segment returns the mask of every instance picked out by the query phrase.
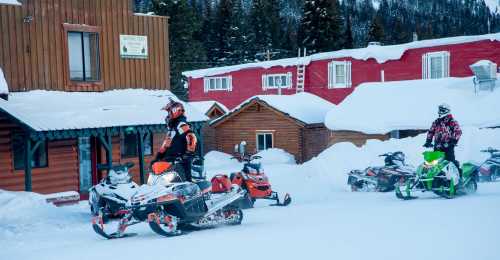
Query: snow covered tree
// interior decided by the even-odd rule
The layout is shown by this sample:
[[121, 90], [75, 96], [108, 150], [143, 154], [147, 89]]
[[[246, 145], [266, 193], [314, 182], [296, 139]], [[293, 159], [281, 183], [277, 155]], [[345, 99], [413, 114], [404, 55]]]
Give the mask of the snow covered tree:
[[383, 42], [384, 38], [384, 31], [381, 14], [377, 12], [377, 15], [374, 17], [370, 26], [370, 29], [368, 34], [367, 43], [372, 42]]
[[193, 7], [187, 1], [167, 0], [158, 0], [153, 2], [153, 10], [158, 15], [169, 16], [169, 34], [170, 62], [171, 66], [170, 71], [171, 79], [170, 84], [172, 92], [180, 98], [186, 100], [187, 94], [181, 74], [183, 71], [201, 68], [206, 60], [206, 54], [202, 43], [196, 39], [196, 35], [201, 28], [201, 23], [196, 15]]
[[343, 44], [342, 48], [346, 49], [350, 49], [354, 48], [354, 41], [352, 31], [352, 25], [350, 16], [347, 16], [346, 19], [346, 24], [344, 33], [343, 38]]
[[338, 0], [305, 0], [303, 16], [301, 23], [302, 45], [305, 47], [312, 53], [324, 51], [329, 51], [339, 49], [341, 46], [342, 25], [343, 23]]

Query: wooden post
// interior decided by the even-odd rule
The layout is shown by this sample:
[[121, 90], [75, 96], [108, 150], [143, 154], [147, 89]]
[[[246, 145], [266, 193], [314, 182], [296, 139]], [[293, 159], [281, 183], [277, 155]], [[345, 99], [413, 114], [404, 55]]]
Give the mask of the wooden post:
[[107, 145], [108, 147], [106, 155], [107, 159], [107, 164], [110, 170], [112, 166], [112, 138], [111, 134], [108, 133], [107, 136]]
[[28, 134], [27, 136], [26, 134], [24, 145], [25, 146], [24, 161], [25, 181], [25, 191], [32, 191], [32, 168], [31, 163], [32, 159], [31, 146], [31, 139]]
[[100, 134], [98, 135], [101, 142], [106, 151], [106, 162], [109, 172], [109, 168], [110, 170], [112, 166], [112, 141], [111, 134], [107, 133], [109, 134], [106, 134], [106, 138], [104, 138], [102, 134]]
[[146, 134], [145, 132], [144, 134], [139, 131], [137, 132], [138, 144], [138, 151], [139, 163], [140, 179], [140, 183], [143, 184], [145, 183], [145, 179], [144, 162], [144, 138], [148, 136], [147, 132]]

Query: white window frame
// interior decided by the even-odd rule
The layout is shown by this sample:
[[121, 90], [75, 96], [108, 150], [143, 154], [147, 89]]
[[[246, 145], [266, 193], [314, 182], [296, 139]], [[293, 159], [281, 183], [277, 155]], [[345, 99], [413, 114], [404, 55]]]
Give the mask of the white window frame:
[[[205, 77], [204, 80], [204, 92], [215, 91], [232, 91], [232, 76], [223, 76], [221, 77]], [[222, 82], [225, 79], [227, 83], [227, 86], [223, 86]], [[211, 82], [214, 82], [214, 87], [211, 87]], [[219, 84], [221, 85], [218, 89], [217, 85]]]
[[[343, 88], [347, 88], [352, 87], [352, 65], [351, 61], [331, 61], [328, 65], [328, 89]], [[336, 82], [337, 78], [336, 71], [336, 67], [339, 66], [344, 66], [344, 74], [345, 82], [340, 83]]]
[[[283, 76], [287, 78], [286, 79], [285, 85], [282, 85], [281, 88], [290, 89], [292, 88], [292, 74], [293, 73], [289, 72], [288, 73], [272, 74], [263, 74], [262, 77], [262, 88], [263, 90], [274, 89], [278, 89], [278, 87], [276, 84], [276, 79], [280, 79], [280, 81]], [[269, 79], [273, 77], [273, 86], [269, 86]]]
[[[425, 79], [434, 79], [445, 78], [450, 77], [450, 52], [446, 51], [441, 51], [439, 52], [435, 52], [425, 53], [422, 57], [422, 78]], [[434, 58], [440, 58], [442, 59], [441, 66], [441, 75], [440, 77], [432, 78], [432, 62], [430, 61]]]
[[[256, 136], [256, 147], [255, 147], [257, 152], [258, 152], [269, 149], [274, 148], [274, 131], [257, 131]], [[264, 137], [264, 146], [266, 146], [267, 141], [266, 138], [267, 138], [266, 135], [271, 135], [271, 147], [266, 147], [262, 150], [259, 150], [259, 136], [260, 136], [263, 135]]]

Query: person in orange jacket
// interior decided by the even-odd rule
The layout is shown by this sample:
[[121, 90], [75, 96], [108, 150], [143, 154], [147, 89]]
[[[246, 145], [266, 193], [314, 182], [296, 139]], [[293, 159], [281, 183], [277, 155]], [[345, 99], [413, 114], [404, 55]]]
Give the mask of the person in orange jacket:
[[170, 102], [165, 107], [161, 108], [169, 113], [165, 119], [167, 126], [167, 134], [158, 152], [155, 157], [154, 161], [166, 161], [173, 162], [178, 158], [182, 159], [183, 176], [180, 177], [185, 181], [192, 181], [191, 170], [191, 163], [196, 151], [197, 141], [196, 136], [187, 122], [185, 115], [185, 110], [182, 103], [170, 99]]

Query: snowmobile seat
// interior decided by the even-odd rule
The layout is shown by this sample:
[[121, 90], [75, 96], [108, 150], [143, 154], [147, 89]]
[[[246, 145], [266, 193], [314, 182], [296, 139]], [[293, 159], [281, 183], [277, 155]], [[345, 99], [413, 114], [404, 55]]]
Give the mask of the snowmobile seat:
[[196, 183], [202, 192], [203, 193], [204, 193], [211, 190], [211, 186], [212, 186], [211, 182], [210, 182], [206, 180], [199, 180], [201, 181], [197, 181], [193, 182]]

